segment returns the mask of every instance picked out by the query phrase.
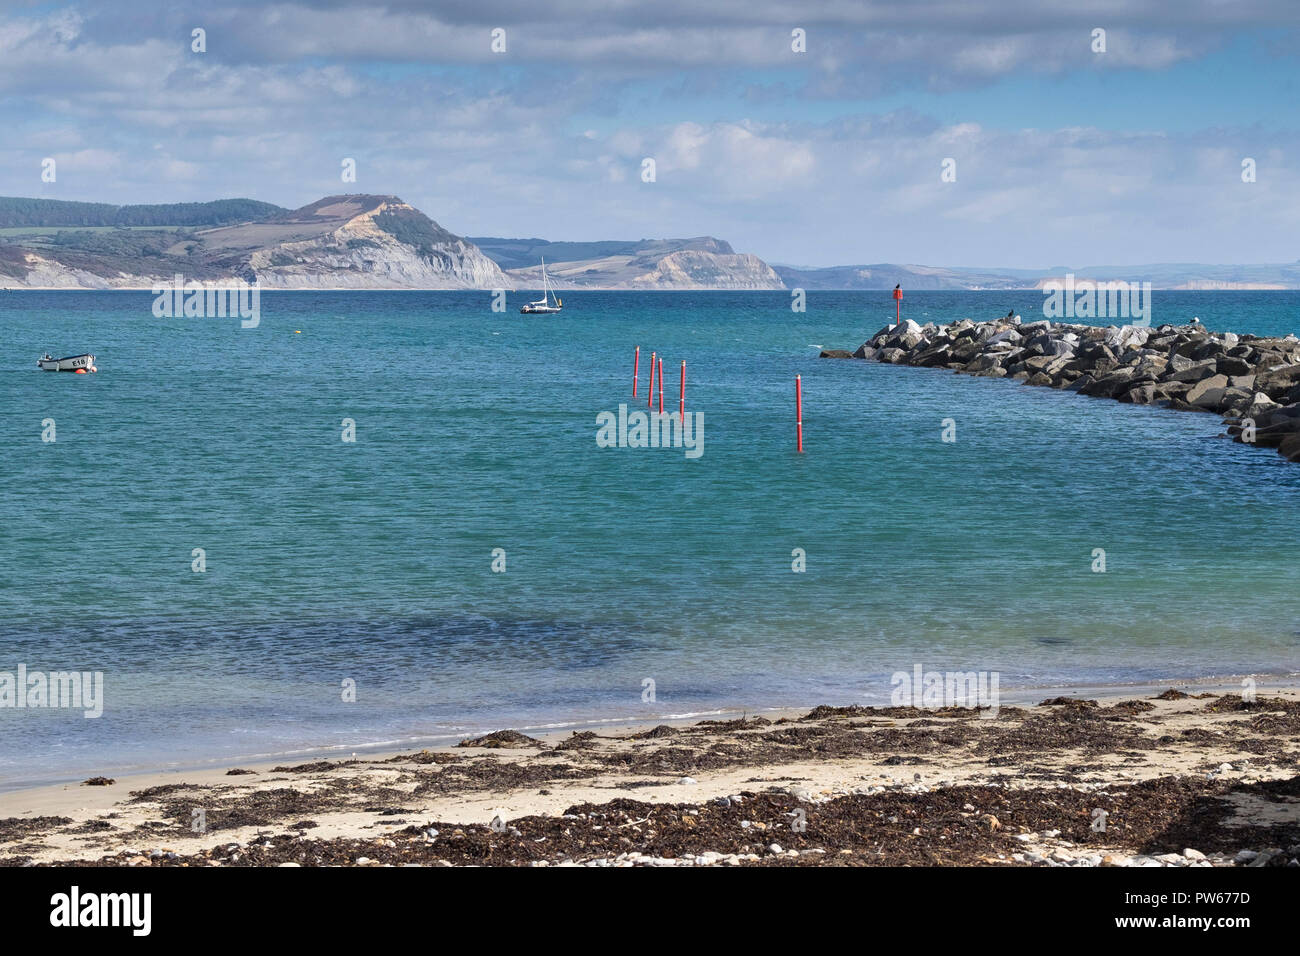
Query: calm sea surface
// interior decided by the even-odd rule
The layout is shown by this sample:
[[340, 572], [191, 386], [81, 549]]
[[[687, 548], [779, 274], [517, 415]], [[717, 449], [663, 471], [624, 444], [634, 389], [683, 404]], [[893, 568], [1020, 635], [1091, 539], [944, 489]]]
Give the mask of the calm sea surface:
[[[937, 371], [817, 359], [819, 347], [855, 347], [894, 317], [888, 293], [809, 293], [807, 313], [791, 313], [789, 293], [565, 293], [561, 316], [519, 316], [522, 292], [499, 314], [485, 293], [263, 293], [261, 327], [244, 331], [231, 319], [155, 319], [149, 293], [6, 293], [0, 308], [0, 671], [102, 671], [105, 713], [0, 708], [0, 783], [17, 783], [336, 747], [443, 740], [473, 730], [572, 724], [791, 704], [887, 702], [894, 670], [998, 670], [1005, 687], [1139, 681], [1300, 670], [1300, 467], [1220, 438], [1220, 420]], [[640, 345], [643, 397], [652, 349], [665, 356], [665, 409], [675, 409], [681, 360], [688, 362], [687, 410], [704, 412], [704, 452], [596, 447], [596, 415], [630, 401], [633, 349]], [[1274, 334], [1300, 331], [1300, 293], [1154, 293], [1153, 325], [1199, 317], [1211, 329]], [[1042, 313], [1041, 293], [907, 293], [903, 313], [921, 322]], [[34, 363], [44, 349], [59, 355], [94, 351], [98, 375], [43, 374]], [[806, 454], [795, 454], [794, 376], [802, 374]], [[940, 441], [943, 419], [956, 421], [957, 442]], [[806, 573], [792, 573], [793, 549], [806, 553]], [[1096, 548], [1105, 549], [1107, 573], [1091, 571]], [[42, 442], [43, 420], [54, 419], [58, 440]], [[342, 442], [343, 419], [355, 420], [356, 442]], [[206, 572], [192, 571], [194, 548], [205, 550]], [[343, 681], [356, 681], [356, 702], [343, 701]], [[496, 548], [505, 550], [505, 573], [491, 570]], [[655, 680], [655, 701], [642, 700], [644, 679]]]

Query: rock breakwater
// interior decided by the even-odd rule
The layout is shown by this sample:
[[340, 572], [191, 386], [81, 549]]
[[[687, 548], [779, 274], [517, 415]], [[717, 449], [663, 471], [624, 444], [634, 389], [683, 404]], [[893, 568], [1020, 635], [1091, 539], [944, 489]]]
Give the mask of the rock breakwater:
[[1104, 327], [1040, 321], [1021, 323], [1018, 317], [981, 322], [965, 319], [947, 325], [919, 324], [910, 320], [883, 328], [855, 351], [826, 350], [821, 357], [868, 359], [892, 364], [948, 369], [977, 376], [1014, 378], [1028, 385], [1050, 387], [1122, 402], [1220, 414], [1235, 441], [1276, 449], [1288, 460], [1300, 462], [1300, 340], [1295, 336], [1273, 337], [1211, 332], [1198, 324], [1182, 325]]

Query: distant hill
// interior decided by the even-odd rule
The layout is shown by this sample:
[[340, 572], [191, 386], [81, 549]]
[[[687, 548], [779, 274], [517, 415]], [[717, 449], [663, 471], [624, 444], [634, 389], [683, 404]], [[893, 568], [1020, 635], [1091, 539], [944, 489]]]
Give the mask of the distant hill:
[[[453, 234], [395, 196], [342, 195], [328, 197], [296, 210], [244, 200], [148, 207], [116, 207], [87, 204], [91, 212], [32, 208], [32, 217], [83, 216], [78, 228], [28, 230], [0, 242], [0, 284], [15, 287], [92, 288], [146, 288], [181, 273], [187, 281], [219, 282], [240, 279], [271, 289], [343, 288], [407, 289], [512, 288], [511, 280], [472, 243]], [[165, 232], [142, 228], [90, 229], [111, 218], [110, 210], [129, 210], [136, 226], [175, 226]], [[227, 221], [209, 228], [202, 220], [204, 216]]]
[[622, 289], [718, 289], [755, 290], [784, 288], [779, 276], [764, 261], [750, 254], [737, 254], [728, 242], [707, 236], [684, 239], [644, 239], [632, 241], [552, 242], [540, 239], [507, 239], [475, 236], [472, 240], [522, 286], [539, 287], [541, 280], [540, 260], [545, 256], [548, 275], [557, 288]]
[[1025, 280], [1014, 276], [916, 265], [875, 264], [822, 268], [799, 268], [779, 265], [772, 267], [788, 288], [801, 288], [811, 290], [887, 290], [900, 283], [905, 288], [915, 290], [1013, 289], [1030, 287]]
[[27, 198], [0, 198], [0, 288], [148, 288], [179, 273], [191, 280], [218, 282], [237, 278], [275, 289], [349, 288], [364, 289], [539, 289], [542, 257], [556, 289], [663, 290], [888, 290], [900, 283], [906, 291], [1037, 289], [1072, 272], [1078, 280], [1149, 282], [1156, 289], [1300, 289], [1300, 263], [1248, 265], [1167, 264], [1040, 269], [950, 267], [885, 263], [827, 267], [773, 266], [714, 237], [554, 242], [539, 238], [460, 237], [392, 194], [330, 195], [295, 210], [244, 198], [197, 203], [121, 205]]
[[247, 199], [228, 199], [208, 202], [117, 206], [112, 204], [26, 198], [0, 197], [0, 228], [41, 227], [65, 228], [72, 227], [192, 227], [215, 226], [263, 218], [286, 211], [273, 204]]
[[886, 290], [900, 283], [905, 289], [922, 290], [1040, 289], [1050, 281], [1063, 281], [1067, 274], [1073, 274], [1076, 280], [1150, 282], [1153, 289], [1188, 290], [1242, 289], [1300, 289], [1300, 263], [1249, 265], [1153, 264], [1129, 266], [1060, 266], [1039, 270], [953, 267], [883, 264], [811, 268], [776, 265], [772, 267], [787, 287], [822, 290]]

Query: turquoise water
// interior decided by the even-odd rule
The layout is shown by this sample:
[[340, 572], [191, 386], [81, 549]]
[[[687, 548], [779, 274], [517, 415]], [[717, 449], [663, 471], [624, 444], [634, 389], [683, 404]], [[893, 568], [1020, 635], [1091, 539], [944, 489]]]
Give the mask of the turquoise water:
[[[261, 327], [244, 331], [231, 319], [155, 319], [149, 293], [0, 293], [0, 669], [103, 671], [105, 714], [0, 708], [0, 780], [18, 782], [335, 747], [436, 740], [473, 730], [701, 713], [725, 708], [887, 700], [894, 670], [999, 670], [1003, 687], [1295, 672], [1300, 665], [1300, 574], [1295, 563], [1300, 467], [1222, 439], [1217, 417], [1137, 407], [948, 372], [816, 359], [819, 347], [855, 347], [894, 316], [887, 293], [810, 293], [806, 314], [791, 313], [789, 293], [566, 293], [563, 315], [538, 318], [491, 311], [489, 293], [263, 293]], [[641, 346], [643, 396], [651, 349], [665, 355], [665, 408], [675, 409], [680, 361], [688, 362], [688, 410], [704, 412], [704, 455], [689, 461], [680, 449], [598, 449], [595, 416], [630, 400], [633, 348]], [[1198, 316], [1212, 329], [1277, 334], [1300, 330], [1300, 293], [1155, 293], [1153, 324]], [[1041, 293], [908, 293], [903, 312], [921, 322], [1041, 313]], [[41, 351], [97, 353], [98, 375], [46, 375], [33, 364]], [[806, 454], [795, 454], [794, 375], [802, 374]], [[942, 419], [956, 420], [957, 442], [940, 441]], [[356, 420], [356, 443], [340, 441], [343, 418]], [[805, 549], [807, 573], [792, 573], [792, 549]], [[1106, 550], [1107, 573], [1092, 573], [1093, 549]], [[55, 419], [58, 441], [42, 443], [42, 420]], [[206, 550], [207, 571], [191, 570], [193, 548]], [[492, 572], [493, 548], [506, 550], [506, 572]], [[342, 701], [343, 680], [356, 680], [357, 701]], [[656, 681], [656, 701], [642, 700], [643, 679]]]

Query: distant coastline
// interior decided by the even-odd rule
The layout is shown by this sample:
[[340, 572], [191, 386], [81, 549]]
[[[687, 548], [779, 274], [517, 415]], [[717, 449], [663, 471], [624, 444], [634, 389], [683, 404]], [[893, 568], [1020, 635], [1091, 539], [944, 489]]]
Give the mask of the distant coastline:
[[812, 267], [771, 264], [714, 236], [633, 240], [559, 241], [457, 235], [394, 195], [349, 194], [325, 197], [296, 211], [247, 199], [133, 206], [0, 197], [0, 289], [147, 289], [180, 273], [198, 282], [256, 281], [266, 290], [412, 289], [416, 290], [540, 288], [540, 263], [545, 258], [553, 287], [560, 290], [639, 291], [882, 291], [900, 285], [908, 291], [1020, 291], [1040, 289], [1073, 273], [1077, 281], [1149, 282], [1153, 289], [1180, 291], [1280, 291], [1300, 289], [1300, 263], [1223, 265], [1182, 263], [1033, 269], [884, 263]]

